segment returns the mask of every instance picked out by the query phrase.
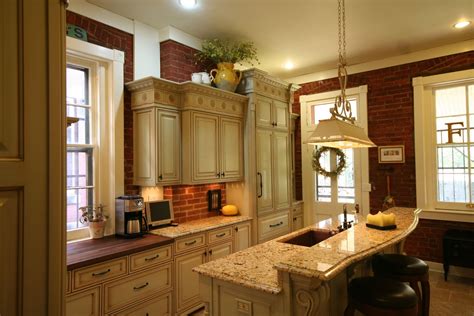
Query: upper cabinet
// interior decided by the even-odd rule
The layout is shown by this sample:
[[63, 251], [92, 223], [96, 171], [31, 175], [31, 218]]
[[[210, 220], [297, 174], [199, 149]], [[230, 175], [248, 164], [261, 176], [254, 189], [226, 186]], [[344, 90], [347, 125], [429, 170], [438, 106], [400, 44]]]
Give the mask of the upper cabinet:
[[209, 183], [239, 181], [243, 179], [243, 121], [248, 98], [244, 96], [210, 87], [189, 82], [179, 84], [165, 80], [149, 77], [126, 84], [128, 89], [132, 94], [134, 157], [134, 184], [144, 186]]
[[288, 104], [279, 100], [275, 100], [267, 97], [261, 96], [256, 96], [256, 125], [259, 127], [266, 127], [284, 130], [288, 130], [288, 119], [289, 113], [288, 108]]

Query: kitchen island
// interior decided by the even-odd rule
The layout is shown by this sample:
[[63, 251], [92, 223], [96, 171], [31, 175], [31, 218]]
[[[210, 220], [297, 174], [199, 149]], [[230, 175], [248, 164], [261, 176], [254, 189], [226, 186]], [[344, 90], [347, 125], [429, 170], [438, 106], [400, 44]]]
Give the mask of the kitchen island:
[[[200, 275], [200, 286], [201, 296], [206, 305], [206, 312], [211, 315], [342, 315], [347, 303], [347, 282], [352, 277], [370, 274], [370, 259], [373, 254], [380, 252], [402, 252], [404, 240], [417, 227], [419, 210], [411, 208], [392, 208], [385, 213], [395, 213], [397, 226], [395, 230], [382, 231], [366, 227], [363, 220], [353, 227], [334, 235], [330, 232], [337, 232], [338, 218], [325, 220], [292, 233], [194, 268]], [[314, 235], [313, 231], [318, 231], [324, 240], [310, 247], [298, 245], [293, 243], [306, 243], [310, 239], [300, 237]]]

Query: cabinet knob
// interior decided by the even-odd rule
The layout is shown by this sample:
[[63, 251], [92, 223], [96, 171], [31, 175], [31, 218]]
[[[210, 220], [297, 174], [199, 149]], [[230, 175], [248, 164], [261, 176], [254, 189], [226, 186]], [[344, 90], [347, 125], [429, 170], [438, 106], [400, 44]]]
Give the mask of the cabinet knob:
[[221, 175], [222, 174], [218, 173], [216, 175], [219, 179]]
[[235, 231], [238, 232], [238, 227], [235, 227]]
[[225, 177], [225, 173], [223, 171], [221, 174], [222, 177]]
[[160, 179], [160, 182], [163, 178], [161, 174], [158, 176], [159, 181]]
[[207, 256], [207, 252], [205, 250], [203, 254], [205, 256]]
[[209, 250], [209, 255], [212, 255], [212, 250], [213, 249]]

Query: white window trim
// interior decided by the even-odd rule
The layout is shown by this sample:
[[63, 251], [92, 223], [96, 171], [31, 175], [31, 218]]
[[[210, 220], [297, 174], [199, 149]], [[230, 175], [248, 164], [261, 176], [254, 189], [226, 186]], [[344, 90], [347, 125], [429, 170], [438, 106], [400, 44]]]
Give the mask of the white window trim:
[[[115, 197], [124, 194], [124, 106], [123, 102], [124, 86], [124, 52], [107, 48], [68, 37], [66, 43], [66, 55], [98, 62], [98, 78], [101, 88], [99, 92], [100, 101], [99, 114], [99, 140], [100, 148], [98, 152], [98, 176], [95, 180], [95, 185], [100, 195], [96, 201], [105, 205], [106, 212], [109, 217], [105, 232], [106, 236], [115, 233]], [[88, 228], [68, 232], [67, 240], [71, 240], [88, 237]]]
[[[320, 100], [329, 99], [333, 99], [340, 95], [340, 90], [301, 96], [300, 101], [302, 156], [303, 192], [305, 224], [312, 224], [316, 221], [314, 208], [315, 204], [313, 200], [315, 187], [312, 165], [312, 152], [313, 146], [305, 143], [307, 139], [315, 129], [317, 125], [312, 125], [311, 120], [311, 105]], [[355, 181], [360, 183], [361, 192], [360, 193], [361, 199], [355, 201], [360, 204], [361, 215], [369, 213], [370, 201], [369, 195], [371, 188], [369, 181], [368, 149], [363, 148], [354, 150], [360, 150], [360, 166], [354, 166], [354, 168], [360, 168], [360, 178], [356, 178]], [[357, 124], [363, 128], [366, 133], [368, 132], [367, 121], [367, 97], [368, 85], [362, 85], [362, 86], [346, 89], [346, 94], [348, 98], [357, 98], [358, 116]]]
[[430, 76], [413, 78], [414, 100], [415, 145], [416, 165], [416, 183], [417, 207], [423, 210], [420, 215], [421, 218], [440, 220], [468, 222], [474, 222], [474, 213], [469, 211], [455, 210], [436, 209], [435, 204], [437, 197], [437, 184], [435, 168], [436, 168], [436, 140], [433, 132], [435, 128], [433, 99], [433, 89], [442, 85], [467, 82], [473, 80], [474, 76], [474, 70], [466, 70], [455, 72]]

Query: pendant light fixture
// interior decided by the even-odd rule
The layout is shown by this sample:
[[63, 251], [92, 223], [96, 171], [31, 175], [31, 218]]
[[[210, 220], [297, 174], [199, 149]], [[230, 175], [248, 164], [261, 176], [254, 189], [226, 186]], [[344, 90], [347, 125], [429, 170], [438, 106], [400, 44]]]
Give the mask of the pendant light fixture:
[[355, 119], [352, 115], [351, 105], [346, 96], [347, 77], [346, 62], [346, 53], [345, 49], [346, 45], [345, 34], [345, 0], [338, 0], [338, 50], [339, 54], [338, 69], [338, 77], [341, 91], [339, 96], [336, 97], [334, 107], [329, 110], [332, 115], [330, 119], [319, 121], [315, 130], [306, 141], [307, 144], [319, 145], [328, 147], [341, 148], [358, 148], [377, 147], [368, 137], [362, 127], [355, 124]]

